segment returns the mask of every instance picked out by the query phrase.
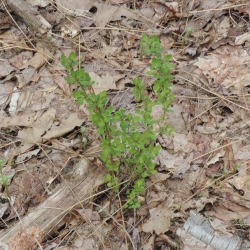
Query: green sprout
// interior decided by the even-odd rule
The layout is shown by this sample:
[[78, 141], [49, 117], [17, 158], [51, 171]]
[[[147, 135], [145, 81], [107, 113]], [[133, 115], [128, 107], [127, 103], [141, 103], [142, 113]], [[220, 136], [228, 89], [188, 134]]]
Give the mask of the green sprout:
[[[172, 103], [174, 96], [171, 91], [173, 75], [170, 73], [174, 66], [170, 61], [172, 55], [161, 55], [164, 49], [161, 45], [158, 36], [152, 36], [150, 37], [144, 34], [141, 41], [141, 55], [146, 55], [152, 57], [151, 65], [148, 74], [154, 78], [154, 82], [152, 88], [155, 97], [153, 101], [145, 95], [146, 87], [141, 78], [135, 78], [133, 92], [137, 105], [134, 112], [132, 113], [122, 109], [116, 111], [113, 107], [108, 105], [107, 91], [103, 91], [99, 94], [95, 94], [92, 87], [94, 84], [90, 76], [81, 66], [81, 60], [79, 60], [74, 52], [71, 52], [68, 57], [61, 55], [61, 64], [68, 70], [69, 74], [65, 79], [69, 84], [76, 83], [80, 86], [80, 89], [75, 91], [72, 95], [77, 101], [80, 106], [85, 102], [90, 113], [90, 119], [97, 128], [97, 132], [101, 139], [101, 144], [102, 152], [100, 156], [108, 171], [105, 180], [108, 186], [115, 192], [119, 192], [120, 188], [120, 184], [124, 175], [129, 176], [130, 184], [126, 190], [127, 200], [125, 207], [132, 208], [136, 208], [140, 207], [139, 195], [145, 191], [146, 181], [147, 177], [156, 173], [154, 161], [161, 148], [159, 145], [155, 145], [157, 137], [161, 134], [165, 134], [170, 135], [173, 130], [167, 122], [166, 113], [169, 112], [169, 108]], [[163, 109], [163, 114], [159, 119], [155, 121], [152, 116], [152, 111], [153, 107], [160, 104]], [[81, 127], [81, 132], [84, 138], [85, 129]], [[154, 124], [162, 124], [156, 130]], [[87, 141], [82, 141], [85, 145]]]

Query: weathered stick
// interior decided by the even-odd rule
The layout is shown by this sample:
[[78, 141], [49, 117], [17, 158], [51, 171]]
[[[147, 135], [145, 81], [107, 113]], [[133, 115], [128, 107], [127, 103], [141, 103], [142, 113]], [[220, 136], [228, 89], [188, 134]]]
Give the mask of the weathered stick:
[[46, 33], [47, 32], [51, 29], [51, 26], [46, 19], [39, 14], [29, 3], [23, 0], [6, 0], [7, 5], [19, 16], [22, 17], [25, 22], [31, 27], [35, 30], [37, 30], [42, 34]]
[[[72, 179], [66, 183], [62, 183], [48, 199], [37, 207], [37, 208], [30, 212], [15, 225], [9, 229], [0, 234], [0, 243], [4, 243], [8, 246], [8, 250], [27, 250], [38, 241], [42, 239], [41, 235], [45, 235], [49, 234], [70, 210], [75, 206], [82, 204], [86, 204], [91, 196], [103, 182], [105, 173], [104, 169], [88, 165], [87, 167], [83, 167], [82, 172], [78, 174], [77, 179]], [[33, 241], [27, 246], [23, 245], [19, 245], [26, 241], [19, 239], [22, 235], [30, 240], [30, 238], [34, 237]], [[31, 229], [30, 231], [36, 231], [37, 239], [26, 230]], [[80, 175], [81, 179], [78, 179]]]

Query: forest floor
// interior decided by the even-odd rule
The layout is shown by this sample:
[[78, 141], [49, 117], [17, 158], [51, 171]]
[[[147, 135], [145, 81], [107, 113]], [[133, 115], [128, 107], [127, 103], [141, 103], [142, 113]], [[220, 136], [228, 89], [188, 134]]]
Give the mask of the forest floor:
[[[193, 249], [245, 249], [250, 239], [250, 40], [250, 5], [248, 0], [179, 0], [173, 1], [155, 0], [108, 0], [104, 1], [88, 0], [25, 0], [16, 1], [0, 0], [0, 156], [1, 164], [0, 181], [2, 185], [0, 196], [0, 248], [22, 250], [35, 249], [52, 250], [141, 249], [146, 250]], [[149, 87], [153, 80], [146, 74], [151, 60], [141, 60], [140, 42], [143, 34], [158, 36], [166, 54], [171, 54], [175, 65], [172, 91], [175, 97], [167, 120], [175, 131], [170, 137], [163, 135], [156, 140], [162, 148], [156, 160], [157, 174], [148, 178], [146, 191], [141, 196], [142, 206], [135, 210], [123, 208], [123, 192], [114, 197], [104, 182], [105, 167], [100, 160], [100, 142], [94, 125], [89, 121], [88, 112], [85, 105], [78, 105], [71, 93], [79, 86], [66, 83], [67, 72], [61, 64], [61, 54], [68, 55], [72, 51], [85, 58], [81, 65], [96, 83], [93, 87], [96, 94], [106, 89], [111, 104], [116, 108], [129, 109], [135, 99], [131, 91], [134, 77], [140, 77]], [[209, 237], [214, 238], [214, 243], [206, 242]], [[203, 226], [209, 224], [209, 230]]]

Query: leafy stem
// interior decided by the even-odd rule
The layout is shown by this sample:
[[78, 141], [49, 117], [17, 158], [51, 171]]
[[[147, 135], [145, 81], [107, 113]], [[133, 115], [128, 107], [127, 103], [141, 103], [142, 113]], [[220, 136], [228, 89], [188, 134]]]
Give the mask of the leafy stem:
[[[156, 173], [154, 160], [158, 154], [161, 147], [155, 145], [156, 140], [159, 135], [165, 133], [169, 135], [173, 130], [167, 122], [167, 113], [174, 97], [171, 91], [173, 75], [170, 74], [175, 64], [170, 63], [171, 55], [163, 55], [163, 48], [157, 36], [148, 37], [145, 33], [140, 43], [141, 47], [141, 57], [147, 56], [147, 58], [152, 57], [151, 61], [150, 70], [147, 74], [155, 78], [152, 87], [154, 97], [153, 101], [147, 94], [146, 86], [140, 78], [134, 78], [134, 84], [133, 93], [135, 97], [136, 105], [135, 109], [131, 112], [122, 109], [115, 111], [112, 106], [107, 106], [108, 100], [105, 91], [95, 95], [93, 88], [94, 83], [86, 71], [80, 67], [81, 61], [76, 59], [76, 54], [72, 51], [68, 57], [62, 55], [61, 58], [62, 65], [68, 70], [69, 74], [66, 78], [68, 83], [76, 83], [80, 86], [79, 90], [73, 92], [73, 97], [77, 99], [79, 105], [86, 103], [89, 111], [91, 120], [97, 128], [97, 132], [101, 139], [101, 144], [102, 152], [100, 156], [109, 172], [105, 178], [108, 187], [112, 187], [115, 192], [119, 192], [119, 184], [130, 175], [130, 184], [126, 191], [127, 197], [126, 207], [131, 208], [138, 208], [140, 205], [139, 195], [145, 191], [146, 177]], [[157, 105], [161, 105], [163, 112], [162, 116], [156, 121], [153, 119], [152, 110]], [[158, 124], [158, 128], [155, 128], [155, 124]]]

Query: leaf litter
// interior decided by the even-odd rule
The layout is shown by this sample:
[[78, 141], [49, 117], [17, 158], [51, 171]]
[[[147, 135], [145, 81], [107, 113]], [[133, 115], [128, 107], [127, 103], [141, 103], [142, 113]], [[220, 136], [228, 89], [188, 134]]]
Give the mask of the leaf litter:
[[[1, 55], [0, 64], [0, 118], [1, 158], [7, 163], [3, 171], [10, 179], [9, 190], [11, 197], [7, 197], [3, 187], [1, 194], [1, 242], [7, 243], [10, 249], [74, 249], [172, 249], [180, 241], [179, 249], [195, 249], [194, 245], [210, 249], [209, 245], [192, 235], [192, 243], [186, 241], [186, 233], [182, 229], [191, 209], [208, 218], [215, 232], [225, 235], [238, 236], [241, 241], [249, 240], [249, 162], [250, 158], [249, 137], [250, 91], [249, 86], [249, 1], [206, 0], [202, 1], [106, 1], [70, 1], [58, 0], [53, 3], [49, 1], [28, 1], [49, 23], [52, 30], [30, 29], [28, 20], [13, 15], [15, 10], [1, 2], [1, 14], [4, 25], [0, 32]], [[104, 194], [108, 192], [100, 180], [95, 188], [95, 192], [84, 198], [85, 203], [76, 198], [73, 206], [58, 208], [58, 217], [62, 209], [68, 215], [52, 227], [53, 219], [45, 228], [27, 226], [26, 233], [17, 229], [22, 220], [30, 226], [37, 220], [28, 222], [31, 211], [38, 212], [48, 198], [63, 188], [72, 188], [70, 182], [85, 178], [80, 174], [81, 158], [87, 157], [91, 167], [105, 171], [97, 159], [100, 152], [95, 129], [88, 121], [88, 114], [84, 105], [79, 107], [71, 97], [72, 92], [77, 86], [69, 86], [64, 79], [66, 74], [60, 64], [60, 55], [76, 49], [84, 57], [83, 66], [96, 82], [94, 88], [96, 93], [107, 89], [110, 102], [117, 108], [132, 108], [131, 85], [135, 77], [142, 76], [150, 86], [150, 81], [145, 74], [148, 66], [140, 61], [139, 41], [143, 33], [159, 35], [166, 52], [172, 54], [176, 65], [173, 93], [176, 97], [168, 117], [170, 124], [175, 130], [171, 137], [161, 136], [158, 141], [162, 149], [156, 160], [158, 174], [148, 179], [146, 192], [141, 197], [143, 206], [136, 211], [124, 211], [118, 201], [110, 202]], [[153, 116], [158, 117], [161, 109], [154, 109]], [[87, 164], [82, 172], [93, 171]], [[80, 132], [81, 125], [87, 129], [85, 133]], [[87, 145], [81, 142], [87, 137]], [[25, 241], [23, 237], [29, 237], [30, 241]]]

